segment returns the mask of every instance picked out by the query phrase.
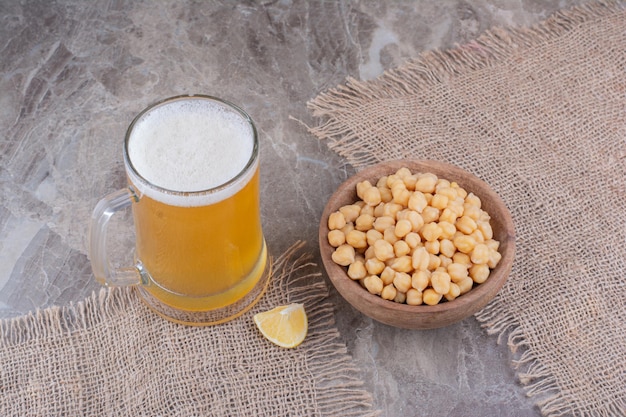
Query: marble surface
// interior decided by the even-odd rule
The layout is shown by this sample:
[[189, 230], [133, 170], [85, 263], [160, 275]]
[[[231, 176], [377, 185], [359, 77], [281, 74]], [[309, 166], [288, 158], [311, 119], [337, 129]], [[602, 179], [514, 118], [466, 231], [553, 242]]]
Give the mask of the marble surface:
[[[99, 288], [92, 275], [86, 249], [87, 227], [92, 209], [101, 196], [124, 186], [121, 145], [124, 132], [135, 114], [157, 99], [184, 93], [205, 93], [225, 98], [241, 105], [254, 117], [262, 139], [262, 214], [266, 238], [272, 253], [279, 253], [298, 240], [307, 241], [307, 249], [317, 258], [317, 223], [328, 196], [353, 170], [346, 162], [309, 134], [300, 121], [313, 126], [316, 122], [306, 109], [306, 102], [322, 91], [342, 83], [347, 76], [369, 80], [425, 50], [450, 47], [470, 40], [493, 26], [530, 25], [579, 1], [502, 0], [380, 1], [170, 1], [24, 1], [0, 0], [0, 291], [0, 318], [14, 317], [39, 308], [79, 301]], [[342, 336], [383, 416], [538, 416], [539, 411], [525, 394], [511, 366], [512, 356], [506, 344], [487, 334], [473, 317], [443, 330], [406, 331], [376, 323], [350, 308], [332, 290], [331, 297]], [[126, 231], [130, 216], [118, 216], [116, 247], [125, 248], [132, 244], [132, 233]]]

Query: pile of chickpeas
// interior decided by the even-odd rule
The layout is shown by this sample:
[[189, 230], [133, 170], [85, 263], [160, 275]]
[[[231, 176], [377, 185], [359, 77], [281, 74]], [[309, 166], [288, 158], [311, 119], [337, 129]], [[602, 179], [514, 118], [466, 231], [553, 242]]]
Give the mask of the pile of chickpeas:
[[435, 305], [444, 299], [450, 301], [471, 290], [473, 285], [485, 282], [501, 258], [498, 241], [494, 240], [489, 214], [481, 208], [481, 201], [475, 194], [469, 193], [457, 184], [430, 173], [413, 173], [404, 166], [393, 174], [381, 177], [374, 185], [367, 181], [357, 183], [356, 190], [359, 200], [330, 214], [328, 221], [328, 241], [335, 249], [331, 256], [334, 262], [347, 268], [347, 276], [358, 281], [371, 293], [396, 302], [412, 305]]

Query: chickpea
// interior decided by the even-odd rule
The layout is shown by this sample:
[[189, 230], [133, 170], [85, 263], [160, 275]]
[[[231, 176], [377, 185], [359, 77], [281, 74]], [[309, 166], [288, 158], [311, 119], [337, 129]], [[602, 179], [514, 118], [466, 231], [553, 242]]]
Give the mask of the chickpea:
[[439, 240], [436, 240], [432, 241], [428, 241], [424, 243], [424, 246], [429, 253], [434, 255], [438, 255], [440, 252], [440, 242]]
[[410, 289], [412, 284], [412, 280], [411, 276], [407, 273], [403, 272], [396, 272], [393, 280], [393, 284], [399, 292], [406, 293]]
[[460, 252], [456, 252], [453, 256], [452, 258], [454, 263], [457, 263], [465, 265], [468, 267], [471, 265], [471, 260], [468, 254], [467, 254]]
[[380, 273], [380, 277], [383, 282], [384, 285], [388, 285], [392, 283], [393, 283], [395, 277], [396, 271], [395, 271], [391, 268], [392, 267], [386, 266], [382, 272]]
[[367, 271], [363, 260], [357, 260], [349, 265], [347, 274], [351, 279], [356, 280], [362, 279], [366, 277]]
[[476, 242], [474, 238], [470, 236], [462, 235], [453, 239], [453, 243], [460, 252], [467, 254], [471, 253], [475, 246]]
[[397, 237], [401, 238], [405, 236], [412, 231], [413, 227], [412, 223], [407, 219], [401, 219], [403, 220], [398, 220], [395, 226], [394, 232]]
[[431, 206], [441, 210], [445, 209], [448, 205], [448, 196], [444, 195], [438, 193], [434, 195], [430, 203]]
[[447, 239], [443, 239], [439, 241], [439, 252], [443, 255], [447, 256], [448, 258], [452, 258], [456, 252], [456, 248], [454, 244], [451, 240]]
[[374, 206], [371, 206], [366, 204], [361, 207], [360, 214], [358, 215], [368, 215], [373, 216], [374, 214]]
[[412, 265], [414, 269], [418, 271], [420, 270], [424, 270], [428, 269], [428, 267], [430, 260], [430, 255], [427, 251], [425, 247], [422, 246], [415, 249], [412, 255]]
[[450, 187], [450, 181], [446, 179], [440, 178], [438, 178], [435, 187], [435, 191], [438, 192], [439, 192], [439, 190]]
[[460, 290], [460, 294], [464, 294], [471, 290], [473, 286], [474, 282], [471, 277], [468, 276], [468, 277], [456, 282], [455, 282], [458, 286]]
[[390, 262], [389, 266], [396, 271], [401, 272], [408, 272], [412, 271], [412, 257], [404, 255], [400, 257], [394, 258], [389, 261]]
[[331, 257], [334, 262], [342, 266], [348, 266], [355, 261], [355, 256], [356, 256], [354, 247], [347, 244], [344, 244], [336, 248]]
[[451, 258], [441, 254], [438, 255], [438, 256], [440, 260], [440, 267], [446, 268], [452, 263], [452, 259]]
[[393, 217], [389, 216], [383, 216], [376, 218], [373, 225], [374, 229], [382, 233], [383, 232], [388, 228], [392, 226], [395, 226], [395, 220]]
[[474, 282], [480, 284], [485, 282], [489, 276], [490, 270], [487, 264], [475, 264], [469, 268], [469, 274]]
[[384, 207], [385, 203], [384, 202], [380, 202], [374, 209], [374, 213], [373, 214], [375, 218], [382, 217], [384, 212]]
[[465, 207], [464, 206], [465, 204], [464, 199], [460, 198], [455, 199], [457, 200], [452, 201], [448, 208], [449, 208], [456, 213], [458, 218], [464, 214]]
[[476, 229], [470, 234], [468, 235], [472, 237], [473, 237], [476, 242], [479, 243], [483, 243], [485, 242], [484, 235], [479, 231], [481, 230]]
[[346, 224], [346, 220], [344, 216], [341, 212], [334, 212], [329, 215], [328, 224], [328, 226], [329, 230], [333, 230], [342, 229]]
[[429, 260], [428, 269], [431, 270], [435, 270], [440, 267], [441, 263], [441, 259], [436, 255], [432, 254], [429, 253]]
[[487, 263], [488, 267], [492, 269], [495, 268], [501, 259], [501, 255], [498, 251], [491, 248], [489, 248], [489, 259]]
[[451, 301], [457, 298], [461, 293], [460, 287], [455, 283], [451, 283], [449, 292], [443, 296], [447, 299], [445, 300]]
[[391, 202], [393, 198], [392, 193], [390, 189], [386, 187], [378, 187], [381, 197], [381, 202], [386, 203]]
[[481, 212], [482, 212], [478, 206], [471, 204], [465, 203], [463, 206], [463, 215], [468, 217], [474, 220], [475, 221], [479, 220], [481, 216]]
[[388, 285], [384, 286], [380, 294], [382, 298], [388, 300], [392, 300], [396, 297], [397, 291], [397, 290], [392, 283]]
[[453, 237], [457, 230], [455, 225], [452, 223], [446, 221], [442, 221], [440, 220], [438, 224], [442, 231], [440, 238], [445, 239], [449, 239]]
[[447, 266], [447, 271], [450, 277], [453, 282], [457, 282], [468, 277], [468, 265], [454, 262]]
[[428, 173], [424, 174], [417, 175], [417, 180], [415, 185], [415, 189], [424, 193], [432, 193], [435, 191], [435, 187], [438, 179], [436, 175]]
[[447, 294], [450, 290], [450, 286], [451, 280], [450, 276], [447, 272], [439, 271], [434, 271], [431, 276], [431, 284], [433, 289], [439, 294], [443, 295]]
[[443, 196], [447, 197], [448, 199], [446, 206], [451, 202], [455, 200], [459, 195], [457, 190], [459, 189], [457, 184], [457, 187], [452, 187], [452, 185], [450, 182], [450, 186], [446, 187], [439, 187], [438, 185], [436, 193]]
[[489, 240], [493, 238], [493, 231], [491, 226], [489, 222], [487, 221], [478, 221], [477, 223], [477, 227], [480, 232], [481, 232], [483, 236], [485, 241]]
[[421, 214], [423, 219], [424, 223], [429, 223], [438, 221], [440, 216], [440, 210], [436, 208], [431, 206], [426, 206], [428, 207], [425, 207]]
[[357, 230], [353, 230], [346, 234], [346, 242], [354, 248], [357, 249], [363, 249], [367, 247], [367, 242], [366, 235], [364, 232]]
[[427, 270], [419, 270], [421, 271], [414, 272], [411, 277], [412, 281], [411, 286], [415, 289], [421, 292], [429, 286], [430, 282], [431, 272]]
[[396, 295], [393, 300], [393, 301], [397, 303], [401, 303], [401, 304], [406, 302], [406, 293], [405, 293], [398, 291], [397, 291]]
[[370, 189], [374, 187], [373, 186], [368, 180], [363, 180], [365, 181], [358, 182], [356, 186], [356, 188], [357, 196], [363, 201], [365, 201], [364, 196], [365, 191]]
[[380, 189], [372, 186], [363, 191], [363, 195], [362, 199], [370, 207], [378, 205], [382, 200], [382, 195]]
[[383, 187], [387, 188], [387, 182], [388, 176], [381, 176], [376, 183], [376, 187]]
[[351, 204], [353, 205], [346, 205], [340, 208], [339, 207], [339, 212], [343, 215], [346, 222], [354, 222], [361, 212], [361, 208], [360, 206], [356, 204]]
[[422, 292], [414, 288], [412, 288], [407, 291], [406, 296], [406, 304], [417, 306], [415, 305], [420, 305], [423, 303], [422, 298]]
[[406, 217], [406, 219], [410, 222], [412, 227], [411, 231], [416, 232], [418, 232], [424, 224], [424, 221], [421, 215], [417, 212], [413, 210], [407, 210]]
[[376, 295], [380, 295], [383, 289], [383, 283], [381, 279], [377, 276], [375, 275], [370, 275], [365, 278], [363, 282], [366, 289], [371, 293]]
[[366, 232], [366, 237], [367, 243], [370, 247], [374, 245], [374, 242], [380, 239], [383, 239], [383, 234], [375, 229], [371, 229]]
[[456, 192], [458, 197], [460, 197], [463, 199], [465, 199], [467, 195], [467, 191], [463, 188], [459, 186], [459, 184], [455, 182], [451, 182], [450, 187], [454, 189], [455, 189]]
[[411, 249], [415, 249], [421, 242], [421, 237], [416, 233], [415, 232], [411, 232], [404, 237], [404, 241], [408, 244]]
[[393, 188], [391, 189], [393, 198], [392, 200], [393, 202], [401, 205], [406, 206], [408, 205], [408, 202], [411, 196], [411, 192], [405, 188], [403, 181], [402, 184], [402, 188], [396, 187], [394, 192]]
[[474, 219], [470, 217], [465, 213], [461, 218], [458, 219], [455, 225], [458, 230], [467, 235], [471, 234], [473, 232], [477, 229], [477, 225]]
[[410, 176], [412, 175], [411, 171], [406, 167], [401, 167], [396, 171], [395, 175], [404, 180], [405, 177]]
[[443, 296], [435, 291], [435, 290], [431, 288], [427, 288], [423, 293], [422, 295], [423, 303], [427, 304], [428, 305], [434, 305], [438, 304]]
[[418, 213], [422, 213], [424, 209], [429, 205], [424, 194], [420, 192], [416, 191], [411, 194], [408, 203], [408, 207], [412, 210], [416, 211]]
[[500, 244], [501, 243], [493, 239], [488, 239], [490, 240], [485, 241], [485, 243], [489, 248], [493, 250], [498, 251]]
[[345, 243], [345, 237], [344, 233], [340, 230], [334, 229], [336, 230], [331, 230], [328, 234], [328, 240], [330, 245], [336, 248], [340, 246]]
[[383, 262], [393, 258], [394, 252], [392, 244], [383, 239], [379, 239], [374, 244], [374, 251], [376, 258]]
[[401, 239], [396, 235], [395, 230], [395, 226], [392, 226], [388, 228], [383, 232], [383, 239], [393, 245], [394, 244]]
[[488, 246], [482, 243], [480, 243], [475, 246], [470, 255], [471, 261], [475, 264], [487, 264], [489, 260], [490, 254], [490, 250]]
[[355, 221], [355, 228], [360, 231], [364, 231], [365, 232], [373, 228], [373, 224], [375, 219], [373, 215], [367, 214], [361, 214]]
[[408, 214], [410, 211], [411, 210], [405, 207], [401, 210], [397, 212], [395, 218], [396, 222], [407, 219]]
[[383, 211], [383, 216], [388, 216], [394, 219], [395, 220], [397, 213], [401, 211], [403, 208], [403, 206], [394, 202], [387, 202], [389, 203], [385, 203]]
[[353, 223], [347, 223], [343, 228], [339, 229], [342, 233], [347, 236], [347, 234], [354, 230], [354, 226]]
[[479, 208], [481, 208], [481, 201], [479, 197], [472, 193], [469, 193], [465, 198], [465, 202], [469, 204], [474, 205]]
[[393, 244], [395, 257], [399, 257], [404, 256], [410, 254], [411, 250], [410, 246], [407, 242], [403, 240], [399, 240]]
[[430, 222], [425, 224], [420, 231], [422, 237], [427, 241], [431, 242], [436, 240], [440, 237], [442, 233], [442, 229], [438, 224], [434, 222]]
[[394, 183], [398, 181], [401, 181], [401, 179], [398, 175], [394, 174], [387, 175], [386, 186], [391, 189]]
[[403, 181], [405, 184], [406, 188], [410, 191], [414, 191], [417, 180], [417, 177], [414, 175], [409, 175], [402, 177]]
[[459, 216], [457, 213], [457, 211], [450, 207], [445, 207], [447, 208], [443, 209], [439, 217], [440, 222], [444, 221], [453, 224], [455, 223]]
[[384, 262], [380, 260], [375, 257], [368, 259], [365, 262], [365, 266], [368, 273], [372, 275], [377, 275], [381, 273], [383, 273], [382, 272], [386, 266]]

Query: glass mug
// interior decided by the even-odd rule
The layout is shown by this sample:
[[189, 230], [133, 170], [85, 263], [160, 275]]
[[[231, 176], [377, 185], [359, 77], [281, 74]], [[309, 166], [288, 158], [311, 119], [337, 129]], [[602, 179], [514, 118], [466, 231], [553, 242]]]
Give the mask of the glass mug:
[[[237, 106], [214, 97], [200, 95], [170, 97], [145, 109], [130, 124], [125, 137], [123, 153], [128, 187], [108, 195], [97, 204], [92, 215], [90, 234], [90, 258], [94, 275], [99, 282], [108, 286], [135, 285], [141, 298], [150, 308], [171, 321], [194, 325], [218, 324], [239, 316], [253, 306], [263, 294], [269, 282], [271, 266], [261, 226], [259, 195], [259, 146], [256, 128], [251, 118]], [[136, 238], [135, 265], [122, 268], [113, 267], [107, 255], [107, 224], [113, 213], [131, 206]]]

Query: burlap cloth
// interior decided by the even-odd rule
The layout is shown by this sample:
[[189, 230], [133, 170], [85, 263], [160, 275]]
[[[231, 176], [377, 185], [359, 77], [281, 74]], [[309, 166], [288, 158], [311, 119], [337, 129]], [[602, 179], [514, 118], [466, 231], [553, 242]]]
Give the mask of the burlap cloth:
[[626, 12], [624, 3], [593, 4], [557, 14], [533, 29], [493, 30], [472, 42], [448, 51], [428, 52], [368, 83], [350, 79], [346, 84], [319, 95], [308, 104], [321, 123], [310, 130], [357, 169], [380, 161], [401, 158], [433, 159], [456, 164], [484, 179], [501, 195], [512, 212], [517, 234], [517, 253], [510, 279], [497, 298], [476, 316], [490, 333], [502, 335], [516, 354], [519, 378], [545, 415], [626, 416]]
[[[132, 289], [103, 290], [85, 301], [69, 307], [44, 309], [30, 315], [0, 322], [0, 416], [352, 416], [373, 416], [371, 396], [363, 390], [345, 346], [341, 343], [333, 321], [333, 307], [327, 300], [327, 287], [316, 266], [299, 254], [300, 242], [275, 261], [274, 271], [268, 292], [252, 310], [235, 320], [219, 326], [201, 328], [178, 325], [161, 319], [144, 306]], [[252, 321], [253, 313], [291, 302], [304, 303], [309, 319], [309, 335], [297, 349], [284, 349], [273, 345], [262, 337]]]

